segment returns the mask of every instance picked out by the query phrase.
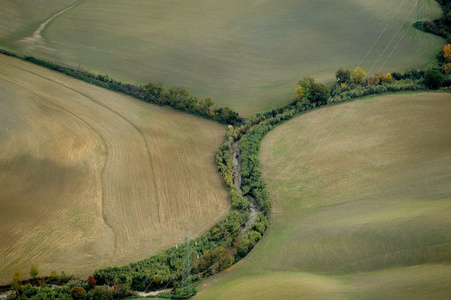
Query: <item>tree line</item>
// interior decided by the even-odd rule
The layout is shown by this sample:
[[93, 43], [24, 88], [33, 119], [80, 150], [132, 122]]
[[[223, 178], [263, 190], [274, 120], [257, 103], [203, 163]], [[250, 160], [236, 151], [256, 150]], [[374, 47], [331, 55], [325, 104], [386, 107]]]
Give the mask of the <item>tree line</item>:
[[162, 106], [168, 106], [178, 110], [216, 121], [223, 124], [234, 125], [240, 124], [243, 120], [239, 117], [238, 113], [226, 106], [222, 106], [215, 102], [209, 97], [202, 99], [196, 96], [191, 95], [189, 91], [183, 88], [177, 87], [164, 88], [161, 83], [154, 82], [150, 82], [144, 85], [138, 85], [121, 81], [110, 76], [68, 67], [64, 67], [53, 63], [30, 56], [24, 56], [16, 54], [6, 50], [0, 49], [0, 53], [21, 59], [36, 64], [72, 77], [110, 90], [128, 95], [141, 100]]

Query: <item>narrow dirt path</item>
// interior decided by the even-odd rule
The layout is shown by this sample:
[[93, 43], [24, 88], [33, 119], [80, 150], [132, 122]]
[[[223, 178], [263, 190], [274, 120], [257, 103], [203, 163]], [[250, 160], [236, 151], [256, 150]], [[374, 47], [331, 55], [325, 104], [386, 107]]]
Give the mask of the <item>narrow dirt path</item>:
[[[233, 156], [233, 169], [234, 183], [237, 191], [242, 197], [243, 193], [241, 189], [241, 184], [242, 180], [241, 176], [240, 145], [239, 141], [232, 144]], [[245, 232], [249, 230], [256, 219], [259, 211], [260, 211], [256, 202], [254, 198], [248, 195], [244, 196], [244, 198], [249, 202], [250, 208], [250, 214], [248, 219], [244, 227], [239, 231], [238, 239], [241, 239]]]
[[82, 0], [78, 0], [76, 3], [56, 13], [52, 16], [42, 23], [40, 25], [31, 36], [25, 38], [21, 41], [23, 42], [30, 46], [35, 46], [37, 45], [44, 46], [45, 42], [43, 38], [41, 33], [52, 20], [73, 8], [79, 4]]
[[137, 292], [137, 293], [140, 297], [155, 296], [159, 295], [160, 294], [165, 292], [169, 292], [173, 290], [171, 289], [162, 289], [164, 290], [160, 290], [149, 292]]
[[254, 222], [256, 221], [259, 210], [255, 201], [252, 197], [247, 195], [245, 198], [249, 202], [250, 206], [250, 214], [248, 219], [245, 225], [240, 231], [238, 238], [239, 239], [241, 239], [244, 233], [249, 230]]

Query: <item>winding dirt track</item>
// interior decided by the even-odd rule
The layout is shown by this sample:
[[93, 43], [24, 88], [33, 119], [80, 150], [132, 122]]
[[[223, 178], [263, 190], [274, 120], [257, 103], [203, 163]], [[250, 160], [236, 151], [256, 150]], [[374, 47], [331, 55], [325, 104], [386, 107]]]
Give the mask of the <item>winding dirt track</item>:
[[0, 56], [0, 110], [2, 114], [0, 141], [2, 152], [0, 156], [0, 183], [7, 188], [0, 191], [0, 221], [0, 236], [2, 240], [0, 247], [0, 281], [7, 281], [16, 268], [28, 269], [32, 264], [38, 264], [43, 275], [54, 270], [86, 275], [99, 266], [122, 264], [143, 258], [174, 244], [182, 238], [185, 227], [192, 233], [211, 226], [215, 217], [226, 214], [228, 205], [227, 194], [214, 164], [215, 150], [222, 140], [223, 127], [210, 122], [185, 114], [151, 105], [77, 81], [60, 74], [5, 56]]
[[41, 24], [31, 36], [24, 39], [23, 38], [23, 42], [27, 44], [30, 48], [31, 47], [38, 45], [38, 44], [42, 46], [44, 45], [44, 41], [42, 35], [41, 36], [42, 31], [46, 28], [49, 23], [57, 17], [70, 10], [76, 6], [82, 1], [78, 0], [77, 2], [70, 6], [56, 13]]

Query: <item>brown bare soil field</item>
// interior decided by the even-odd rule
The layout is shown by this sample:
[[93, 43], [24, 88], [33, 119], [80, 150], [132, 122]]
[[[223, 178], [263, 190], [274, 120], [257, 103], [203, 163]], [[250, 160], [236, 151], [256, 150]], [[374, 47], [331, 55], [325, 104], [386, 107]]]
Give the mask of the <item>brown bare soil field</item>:
[[42, 275], [47, 275], [53, 270], [85, 276], [98, 267], [123, 264], [145, 258], [182, 240], [186, 229], [192, 235], [200, 235], [227, 213], [229, 204], [226, 191], [215, 165], [215, 152], [225, 133], [224, 127], [212, 122], [170, 109], [152, 105], [81, 82], [63, 75], [10, 57], [0, 56], [0, 256], [0, 283], [10, 282], [15, 269], [23, 269], [26, 275], [32, 265], [38, 265]]

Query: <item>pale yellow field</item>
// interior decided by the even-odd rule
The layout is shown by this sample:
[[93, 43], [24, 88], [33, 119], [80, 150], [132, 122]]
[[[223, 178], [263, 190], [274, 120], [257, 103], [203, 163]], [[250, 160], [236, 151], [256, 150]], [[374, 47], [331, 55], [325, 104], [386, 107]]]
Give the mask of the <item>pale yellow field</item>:
[[261, 149], [262, 171], [271, 193], [273, 206], [272, 223], [264, 237], [246, 259], [224, 274], [206, 281], [200, 288], [198, 299], [424, 299], [445, 299], [451, 292], [451, 93], [409, 93], [373, 98], [316, 110], [302, 115], [276, 128], [264, 138]]
[[53, 270], [85, 276], [97, 267], [123, 264], [144, 258], [184, 240], [185, 227], [191, 235], [203, 233], [218, 219], [227, 213], [229, 205], [225, 188], [215, 166], [215, 151], [224, 138], [225, 130], [218, 124], [170, 109], [152, 105], [84, 83], [40, 67], [5, 56], [0, 56], [0, 255], [0, 283], [10, 282], [15, 269], [24, 269], [26, 274], [32, 265], [38, 265], [42, 275], [47, 275]]

